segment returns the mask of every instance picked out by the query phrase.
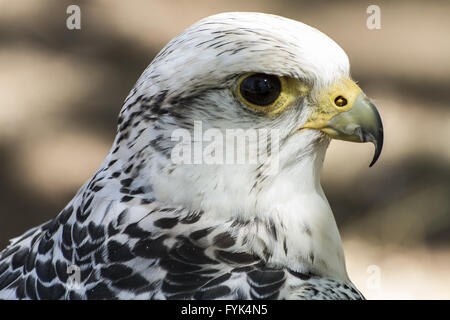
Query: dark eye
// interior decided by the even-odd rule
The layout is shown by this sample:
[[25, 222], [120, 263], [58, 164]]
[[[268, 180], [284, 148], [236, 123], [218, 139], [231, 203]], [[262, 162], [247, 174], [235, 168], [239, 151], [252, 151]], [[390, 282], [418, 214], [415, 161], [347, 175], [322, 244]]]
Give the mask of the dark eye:
[[279, 96], [281, 92], [281, 84], [280, 80], [277, 76], [258, 73], [259, 74], [254, 74], [244, 79], [240, 84], [239, 90], [242, 96], [249, 102], [256, 105], [261, 106], [267, 106], [273, 103]]

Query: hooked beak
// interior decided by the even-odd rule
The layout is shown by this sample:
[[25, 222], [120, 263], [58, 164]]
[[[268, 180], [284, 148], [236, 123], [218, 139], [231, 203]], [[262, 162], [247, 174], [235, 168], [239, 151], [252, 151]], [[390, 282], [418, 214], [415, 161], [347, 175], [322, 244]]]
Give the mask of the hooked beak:
[[327, 98], [322, 98], [317, 111], [313, 113], [311, 117], [302, 128], [316, 129], [326, 133], [332, 138], [342, 140], [356, 142], [370, 142], [374, 144], [375, 148], [375, 152], [370, 167], [374, 165], [381, 153], [383, 144], [383, 128], [381, 118], [373, 103], [369, 100], [357, 85], [352, 81], [347, 79], [339, 83], [334, 85], [330, 91], [326, 94]]
[[380, 156], [383, 144], [383, 129], [380, 115], [372, 102], [364, 95], [360, 94], [356, 99], [353, 107], [349, 110], [332, 117], [322, 131], [326, 133], [331, 137], [335, 139], [357, 142], [369, 142], [373, 143], [375, 147], [375, 151], [373, 159], [369, 166], [369, 167], [373, 166]]

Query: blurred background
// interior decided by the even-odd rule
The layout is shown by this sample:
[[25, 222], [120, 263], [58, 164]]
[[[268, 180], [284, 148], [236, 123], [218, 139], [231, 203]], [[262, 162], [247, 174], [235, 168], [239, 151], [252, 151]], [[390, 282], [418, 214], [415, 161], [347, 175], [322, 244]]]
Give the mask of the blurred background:
[[[373, 168], [367, 168], [373, 153], [372, 145], [333, 141], [327, 155], [323, 177], [323, 185], [336, 217], [344, 245], [350, 277], [368, 299], [450, 299], [450, 18], [450, 1], [257, 1], [253, 0], [203, 1], [23, 1], [0, 0], [0, 248], [6, 246], [9, 239], [55, 216], [73, 196], [79, 187], [93, 174], [108, 152], [115, 135], [117, 116], [123, 101], [139, 76], [155, 55], [172, 38], [196, 21], [211, 14], [227, 11], [257, 11], [276, 14], [304, 22], [319, 29], [338, 42], [349, 55], [353, 77], [375, 102], [382, 116], [385, 128], [385, 146], [380, 159]], [[67, 6], [77, 4], [81, 9], [81, 30], [67, 30]], [[378, 5], [381, 10], [381, 30], [369, 30], [366, 25], [368, 5]]]

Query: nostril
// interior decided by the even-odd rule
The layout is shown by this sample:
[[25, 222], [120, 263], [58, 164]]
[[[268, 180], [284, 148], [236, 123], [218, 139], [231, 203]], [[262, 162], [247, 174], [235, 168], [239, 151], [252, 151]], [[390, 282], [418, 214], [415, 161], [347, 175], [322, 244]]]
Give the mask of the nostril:
[[339, 96], [335, 98], [334, 103], [335, 101], [336, 106], [341, 107], [342, 107], [346, 106], [348, 102], [347, 103], [347, 99], [342, 96]]

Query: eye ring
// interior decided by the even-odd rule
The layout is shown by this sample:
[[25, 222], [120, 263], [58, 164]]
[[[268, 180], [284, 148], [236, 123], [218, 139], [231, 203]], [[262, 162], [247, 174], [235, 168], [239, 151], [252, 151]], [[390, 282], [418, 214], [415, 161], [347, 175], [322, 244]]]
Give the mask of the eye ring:
[[[231, 87], [235, 96], [247, 109], [269, 116], [274, 116], [280, 113], [290, 106], [293, 105], [296, 100], [307, 95], [310, 89], [306, 84], [294, 78], [269, 74], [259, 73], [254, 72], [252, 73], [247, 73], [240, 76], [237, 81], [235, 86]], [[264, 101], [254, 100], [252, 98], [248, 99], [248, 95], [242, 92], [241, 88], [244, 81], [254, 76], [261, 77], [268, 80], [272, 86], [273, 91], [269, 91], [272, 94], [266, 95]]]
[[278, 76], [260, 73], [255, 73], [243, 78], [239, 83], [239, 86], [238, 90], [241, 96], [248, 102], [253, 105], [261, 107], [269, 107], [277, 100], [281, 93], [282, 89], [282, 84]]
[[347, 99], [340, 95], [339, 96], [335, 98], [334, 102], [337, 107], [343, 107], [347, 105], [348, 103]]

